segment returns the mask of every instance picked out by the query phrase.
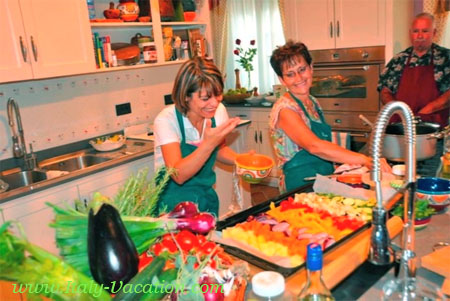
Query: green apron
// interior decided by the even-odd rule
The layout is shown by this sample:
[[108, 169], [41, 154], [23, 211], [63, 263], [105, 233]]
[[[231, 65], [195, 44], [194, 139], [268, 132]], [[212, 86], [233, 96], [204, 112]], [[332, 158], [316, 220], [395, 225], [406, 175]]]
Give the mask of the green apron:
[[[197, 204], [200, 212], [208, 211], [218, 217], [219, 205], [219, 200], [217, 194], [213, 188], [216, 181], [216, 176], [213, 169], [215, 164], [218, 150], [218, 146], [213, 152], [202, 168], [190, 179], [181, 185], [170, 179], [158, 202], [159, 211], [163, 210], [165, 206], [169, 212], [180, 202], [185, 201], [190, 201]], [[185, 132], [182, 115], [176, 108], [176, 114], [182, 137], [180, 145], [182, 156], [184, 158], [196, 150], [197, 146], [186, 143]], [[214, 117], [212, 119], [212, 127], [216, 126]]]
[[[334, 170], [332, 162], [324, 160], [310, 153], [304, 149], [303, 149], [295, 154], [296, 155], [283, 165], [283, 171], [285, 178], [285, 182], [286, 192], [310, 183], [311, 182], [302, 180], [306, 177], [316, 176], [316, 174], [331, 174]], [[296, 98], [291, 92], [290, 94], [300, 106], [310, 121], [311, 130], [319, 139], [331, 141], [331, 128], [325, 121], [322, 110], [320, 110], [315, 101], [312, 100], [317, 111], [320, 117], [320, 122], [312, 120], [301, 101]]]

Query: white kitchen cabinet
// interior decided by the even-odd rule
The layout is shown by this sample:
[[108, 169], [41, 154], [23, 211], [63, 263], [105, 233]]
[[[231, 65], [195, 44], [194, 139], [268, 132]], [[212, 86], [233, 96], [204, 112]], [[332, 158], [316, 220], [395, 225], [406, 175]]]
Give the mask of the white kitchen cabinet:
[[36, 244], [53, 253], [58, 254], [54, 239], [55, 239], [55, 230], [47, 225], [54, 219], [53, 209], [44, 204], [46, 202], [61, 205], [65, 203], [70, 206], [74, 206], [74, 200], [79, 199], [89, 201], [94, 192], [98, 191], [107, 196], [113, 197], [121, 186], [128, 178], [132, 174], [145, 167], [149, 167], [149, 176], [153, 176], [153, 155], [100, 172], [63, 184], [0, 204], [4, 220], [18, 220], [23, 226], [28, 238], [32, 243]]
[[230, 117], [239, 117], [242, 119], [247, 119], [252, 121], [248, 129], [245, 144], [245, 151], [253, 150], [257, 153], [266, 155], [274, 159], [275, 165], [271, 172], [270, 177], [278, 177], [279, 172], [276, 166], [276, 159], [272, 145], [269, 130], [269, 121], [270, 109], [241, 107], [226, 107]]
[[[73, 207], [73, 201], [78, 198], [78, 191], [75, 183], [71, 182], [26, 196], [1, 204], [0, 208], [3, 209], [3, 214], [5, 221], [16, 220], [20, 222], [23, 227], [29, 241], [57, 255], [58, 251], [55, 244], [55, 229], [48, 226], [54, 218], [53, 209], [45, 204], [47, 202], [58, 205], [67, 204]], [[16, 226], [13, 231], [18, 234]]]
[[0, 35], [3, 46], [2, 55], [0, 59], [0, 83], [20, 80], [37, 79], [91, 72], [95, 70], [95, 59], [92, 44], [91, 32], [88, 18], [86, 1], [74, 0], [0, 0], [1, 7], [0, 16]]
[[286, 0], [284, 7], [286, 27], [286, 39], [304, 42], [310, 50], [370, 46], [385, 45], [385, 39], [386, 0], [317, 0], [313, 1], [307, 0]]

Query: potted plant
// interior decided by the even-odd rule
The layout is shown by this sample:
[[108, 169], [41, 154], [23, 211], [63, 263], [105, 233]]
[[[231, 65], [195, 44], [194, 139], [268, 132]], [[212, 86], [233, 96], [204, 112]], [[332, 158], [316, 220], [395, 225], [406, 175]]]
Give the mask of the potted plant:
[[[415, 217], [414, 226], [416, 230], [420, 230], [423, 229], [430, 223], [432, 215], [436, 212], [435, 211], [431, 206], [430, 208], [429, 204], [427, 200], [417, 200], [415, 204]], [[392, 215], [403, 217], [404, 208], [403, 205], [397, 205], [392, 212]]]

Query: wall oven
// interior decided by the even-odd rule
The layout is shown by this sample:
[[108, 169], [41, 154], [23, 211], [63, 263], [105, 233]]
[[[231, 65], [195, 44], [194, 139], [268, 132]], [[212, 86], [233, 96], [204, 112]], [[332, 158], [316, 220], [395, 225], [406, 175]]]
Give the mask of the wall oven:
[[375, 120], [380, 108], [380, 97], [376, 88], [380, 73], [384, 67], [384, 46], [377, 46], [375, 47], [365, 47], [340, 49], [314, 50], [310, 52], [313, 60], [313, 81], [310, 93], [317, 98], [324, 111], [326, 120], [332, 127], [336, 131], [347, 131], [356, 140], [367, 142], [371, 130], [370, 126], [357, 117], [362, 114], [372, 122]]

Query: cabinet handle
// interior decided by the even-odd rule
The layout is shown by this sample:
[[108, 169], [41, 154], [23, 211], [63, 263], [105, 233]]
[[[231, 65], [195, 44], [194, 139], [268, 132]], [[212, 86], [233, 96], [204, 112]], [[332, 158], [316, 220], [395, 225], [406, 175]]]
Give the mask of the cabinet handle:
[[262, 131], [260, 131], [259, 139], [261, 144], [262, 144]]
[[22, 36], [19, 37], [20, 41], [20, 45], [23, 58], [24, 62], [27, 62], [27, 49], [24, 45], [23, 41]]
[[254, 139], [256, 144], [257, 142], [258, 144], [257, 137], [258, 139], [257, 135], [257, 132], [255, 129]]
[[37, 49], [34, 42], [33, 36], [32, 35], [30, 39], [31, 41], [32, 49], [34, 58], [37, 63], [37, 58], [38, 54], [37, 53]]
[[331, 21], [330, 23], [330, 38], [334, 37], [333, 36], [333, 25]]
[[237, 114], [236, 117], [247, 117], [247, 115], [245, 114]]
[[338, 38], [340, 35], [340, 24], [338, 20], [337, 22], [337, 28], [336, 33]]

